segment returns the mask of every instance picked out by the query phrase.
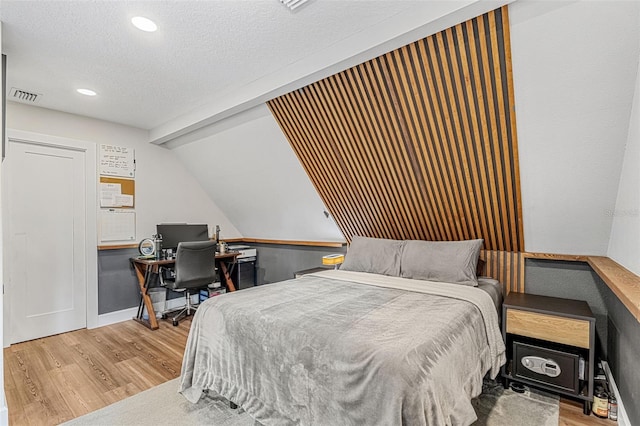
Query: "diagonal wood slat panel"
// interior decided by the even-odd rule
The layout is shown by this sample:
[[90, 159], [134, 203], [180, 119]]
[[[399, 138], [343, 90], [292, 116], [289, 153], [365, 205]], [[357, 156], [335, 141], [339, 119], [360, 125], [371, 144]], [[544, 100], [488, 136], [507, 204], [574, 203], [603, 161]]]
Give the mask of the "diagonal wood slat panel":
[[[453, 240], [483, 238], [490, 261], [519, 268], [518, 253], [524, 249], [510, 48], [507, 8], [503, 7], [267, 102], [318, 192], [348, 241], [355, 235], [397, 239]], [[505, 278], [513, 276], [512, 290], [520, 289], [518, 275], [494, 266]]]
[[524, 292], [525, 264], [525, 255], [521, 252], [514, 252], [498, 251], [482, 250], [480, 254], [479, 258], [485, 262], [482, 275], [491, 277], [503, 284], [503, 290], [505, 295], [511, 292]]

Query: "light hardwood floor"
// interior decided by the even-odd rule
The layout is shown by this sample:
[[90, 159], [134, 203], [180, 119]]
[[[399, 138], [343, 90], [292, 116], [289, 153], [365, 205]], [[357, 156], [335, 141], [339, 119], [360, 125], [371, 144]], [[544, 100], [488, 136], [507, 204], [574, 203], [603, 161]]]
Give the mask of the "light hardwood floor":
[[55, 425], [103, 407], [179, 376], [190, 320], [186, 320], [174, 327], [168, 322], [160, 321], [160, 329], [152, 331], [133, 321], [128, 321], [92, 330], [85, 329], [13, 345], [4, 350], [5, 378], [5, 387], [10, 425]]
[[[179, 376], [183, 354], [190, 324], [188, 319], [175, 328], [168, 322], [160, 321], [160, 329], [152, 331], [133, 321], [129, 321], [91, 330], [85, 329], [13, 345], [4, 350], [5, 376], [5, 386], [10, 425], [55, 425], [103, 407]], [[582, 415], [582, 405], [563, 400], [560, 406], [560, 426], [600, 425], [613, 426], [615, 422]]]

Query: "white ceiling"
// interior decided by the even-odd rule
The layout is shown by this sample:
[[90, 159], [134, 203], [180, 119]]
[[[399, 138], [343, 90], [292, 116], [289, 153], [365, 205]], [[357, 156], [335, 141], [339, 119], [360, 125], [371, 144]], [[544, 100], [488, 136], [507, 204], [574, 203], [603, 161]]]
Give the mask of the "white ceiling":
[[[8, 57], [7, 86], [42, 94], [38, 106], [101, 119], [150, 130], [150, 141], [163, 143], [263, 102], [268, 99], [400, 46], [451, 25], [495, 8], [508, 1], [457, 0], [453, 1], [346, 1], [312, 0], [292, 13], [276, 0], [230, 1], [19, 1], [1, 0], [0, 19], [3, 24], [2, 50]], [[160, 29], [154, 33], [144, 33], [130, 25], [130, 19], [138, 14], [153, 19]], [[94, 89], [99, 95], [92, 98], [74, 92], [81, 87]]]

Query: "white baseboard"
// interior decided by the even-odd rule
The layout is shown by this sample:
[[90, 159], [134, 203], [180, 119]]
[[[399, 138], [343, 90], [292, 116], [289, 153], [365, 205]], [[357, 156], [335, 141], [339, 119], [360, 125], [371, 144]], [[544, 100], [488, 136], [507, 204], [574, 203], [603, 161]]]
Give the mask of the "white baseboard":
[[129, 320], [136, 316], [137, 312], [137, 308], [129, 308], [123, 310], [112, 312], [106, 314], [102, 314], [98, 316], [98, 322], [97, 327], [100, 327], [117, 323]]
[[6, 400], [6, 396], [5, 396], [4, 392], [2, 392], [2, 396], [3, 404], [0, 408], [0, 426], [9, 426], [8, 417], [8, 412]]
[[[99, 315], [97, 327], [100, 327], [130, 320], [136, 316], [137, 312], [137, 308], [130, 308], [122, 310]], [[184, 297], [180, 297], [178, 298], [166, 300], [166, 310], [172, 310], [184, 306], [185, 302]], [[164, 302], [154, 303], [154, 307], [158, 313], [164, 308]], [[198, 301], [198, 295], [192, 295], [192, 303], [196, 304]]]
[[618, 426], [632, 426], [627, 414], [622, 400], [619, 394], [617, 386], [614, 379], [612, 375], [608, 364], [606, 361], [602, 361], [602, 365], [608, 380], [611, 392], [612, 390], [617, 400], [618, 410]]

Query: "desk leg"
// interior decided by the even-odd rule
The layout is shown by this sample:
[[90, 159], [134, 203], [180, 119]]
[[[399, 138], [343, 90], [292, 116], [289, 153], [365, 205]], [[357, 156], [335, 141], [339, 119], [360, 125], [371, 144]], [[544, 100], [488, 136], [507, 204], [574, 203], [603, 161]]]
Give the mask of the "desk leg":
[[235, 292], [236, 290], [235, 286], [233, 282], [230, 274], [227, 267], [226, 262], [222, 261], [221, 260], [219, 265], [224, 277], [226, 281], [229, 292]]
[[148, 313], [149, 318], [148, 322], [142, 318], [143, 310], [139, 306], [138, 316], [134, 319], [151, 329], [154, 330], [158, 329], [159, 327], [151, 299], [147, 291], [147, 289], [151, 274], [151, 267], [146, 267], [143, 265], [135, 263], [135, 270], [139, 283], [141, 296]]

